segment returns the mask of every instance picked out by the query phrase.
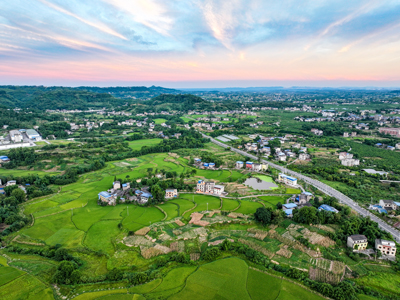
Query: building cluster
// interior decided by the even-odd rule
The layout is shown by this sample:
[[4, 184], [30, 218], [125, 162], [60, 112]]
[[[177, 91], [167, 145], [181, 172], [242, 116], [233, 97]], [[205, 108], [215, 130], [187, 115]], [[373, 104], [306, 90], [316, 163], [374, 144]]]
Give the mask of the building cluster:
[[227, 194], [224, 190], [224, 186], [222, 185], [216, 185], [215, 182], [211, 181], [198, 180], [196, 188], [196, 193], [211, 195], [218, 196], [226, 196]]
[[5, 136], [0, 136], [0, 150], [5, 150], [13, 148], [35, 146], [34, 142], [41, 141], [42, 139], [41, 135], [34, 129], [20, 129], [18, 130], [10, 130], [8, 135], [4, 137]]
[[[395, 259], [396, 253], [396, 246], [395, 242], [382, 239], [376, 239], [375, 242], [375, 247], [376, 251], [379, 251], [384, 259], [391, 259], [391, 260]], [[361, 234], [358, 234], [354, 235], [348, 236], [347, 241], [347, 245], [348, 247], [353, 249], [353, 252], [361, 252], [366, 250], [368, 245], [368, 240], [366, 236]]]
[[250, 161], [248, 161], [245, 163], [242, 161], [237, 161], [235, 165], [236, 169], [241, 169], [245, 168], [248, 170], [254, 171], [257, 172], [265, 171], [268, 169], [268, 165], [265, 163], [254, 163]]
[[313, 128], [312, 130], [311, 128], [311, 132], [315, 135], [318, 136], [322, 136], [323, 135], [323, 131], [318, 129]]
[[357, 136], [357, 132], [353, 132], [349, 133], [350, 132], [344, 132], [343, 135], [343, 137], [347, 138], [348, 137], [356, 137]]
[[135, 189], [130, 187], [130, 183], [123, 183], [122, 185], [120, 181], [115, 181], [112, 188], [107, 191], [103, 191], [98, 194], [98, 199], [107, 205], [111, 205], [115, 206], [117, 203], [117, 199], [123, 203], [128, 202], [132, 202], [136, 201], [140, 204], [146, 204], [151, 197], [152, 199], [152, 194], [148, 191], [148, 187], [144, 187], [141, 189]]
[[342, 165], [345, 166], [349, 167], [356, 166], [360, 165], [360, 160], [358, 159], [353, 158], [353, 154], [351, 154], [346, 152], [342, 152], [340, 153], [339, 154], [339, 160], [340, 160]]
[[293, 210], [297, 209], [301, 209], [302, 207], [309, 206], [313, 206], [308, 202], [313, 198], [313, 194], [309, 192], [302, 192], [301, 194], [292, 196], [289, 200], [288, 198], [288, 203], [282, 205], [282, 209], [285, 213], [287, 217], [292, 217], [293, 215]]
[[[0, 194], [5, 194], [5, 187], [10, 186], [16, 185], [17, 184], [16, 180], [10, 180], [6, 182], [3, 186], [1, 178], [0, 180]], [[30, 184], [26, 184], [25, 186], [21, 185], [18, 186], [18, 188], [25, 192], [25, 194], [27, 193], [26, 188], [26, 186], [30, 186]]]
[[201, 169], [209, 169], [213, 170], [217, 169], [215, 163], [211, 162], [208, 163], [204, 162], [199, 158], [194, 158], [194, 162], [195, 166]]

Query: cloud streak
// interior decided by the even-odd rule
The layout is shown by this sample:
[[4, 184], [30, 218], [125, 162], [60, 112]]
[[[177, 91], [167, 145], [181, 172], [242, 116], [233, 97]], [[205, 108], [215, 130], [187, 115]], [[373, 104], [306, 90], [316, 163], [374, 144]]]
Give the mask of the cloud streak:
[[397, 62], [400, 47], [398, 30], [400, 26], [400, 0], [371, 0], [367, 3], [362, 0], [323, 0], [319, 1], [269, 0], [175, 0], [171, 1], [155, 0], [15, 0], [3, 3], [0, 15], [0, 79], [5, 82], [12, 79], [23, 84], [31, 77], [51, 83], [54, 78], [68, 82], [91, 82], [95, 81], [114, 82], [138, 82], [142, 80], [156, 81], [251, 80], [350, 80], [371, 80], [376, 78], [400, 81], [400, 75], [392, 62]]

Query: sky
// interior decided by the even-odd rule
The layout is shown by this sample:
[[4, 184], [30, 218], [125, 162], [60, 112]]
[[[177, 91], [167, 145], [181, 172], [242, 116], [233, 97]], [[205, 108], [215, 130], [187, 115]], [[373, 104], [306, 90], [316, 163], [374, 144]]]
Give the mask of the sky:
[[133, 0], [2, 0], [0, 15], [0, 85], [9, 84], [24, 85], [109, 86], [156, 85], [177, 88], [272, 86], [367, 86], [400, 87], [400, 0], [334, 0]]

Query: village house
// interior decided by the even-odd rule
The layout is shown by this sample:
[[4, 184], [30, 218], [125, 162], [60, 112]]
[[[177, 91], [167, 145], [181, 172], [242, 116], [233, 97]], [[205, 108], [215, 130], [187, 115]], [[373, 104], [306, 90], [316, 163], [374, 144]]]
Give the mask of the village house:
[[358, 166], [360, 164], [360, 160], [356, 159], [352, 159], [353, 158], [349, 159], [345, 159], [341, 160], [341, 164], [344, 166], [352, 167], [353, 166]]
[[299, 158], [300, 161], [305, 161], [309, 159], [310, 159], [310, 155], [306, 153], [300, 153], [298, 158]]
[[282, 173], [280, 173], [278, 177], [278, 181], [290, 186], [295, 187], [297, 187], [297, 178], [292, 177], [284, 174]]
[[321, 130], [319, 130], [314, 128], [310, 130], [312, 131], [311, 132], [318, 136], [322, 136], [323, 135], [323, 131]]
[[196, 193], [208, 194], [212, 195], [221, 196], [228, 194], [224, 192], [224, 186], [220, 185], [215, 185], [215, 182], [210, 181], [208, 182], [202, 181], [204, 180], [199, 180], [197, 184], [196, 191]]
[[178, 192], [177, 189], [166, 189], [165, 198], [167, 199], [174, 198], [178, 196]]
[[243, 161], [237, 161], [236, 164], [236, 168], [238, 169], [242, 169], [244, 165]]
[[348, 136], [349, 138], [349, 133], [348, 132], [344, 132], [343, 135], [343, 137], [347, 138]]
[[105, 191], [103, 191], [98, 194], [98, 199], [102, 201], [103, 202], [107, 203], [107, 205], [116, 205], [116, 196], [109, 193]]
[[387, 211], [397, 210], [398, 206], [396, 204], [393, 200], [380, 200], [379, 203], [380, 206]]
[[353, 251], [361, 251], [366, 249], [368, 244], [368, 241], [366, 236], [364, 235], [360, 235], [356, 234], [358, 235], [352, 235], [347, 238], [347, 245], [348, 247], [353, 249]]
[[396, 254], [396, 246], [395, 242], [381, 239], [376, 239], [375, 242], [375, 248], [380, 251], [383, 256], [391, 257], [395, 258]]

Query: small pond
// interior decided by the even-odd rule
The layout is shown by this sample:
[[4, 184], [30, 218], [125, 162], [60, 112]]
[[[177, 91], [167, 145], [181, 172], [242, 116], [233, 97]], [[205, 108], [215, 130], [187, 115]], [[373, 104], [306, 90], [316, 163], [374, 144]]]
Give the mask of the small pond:
[[271, 190], [279, 188], [276, 184], [272, 182], [268, 182], [260, 179], [258, 178], [256, 178], [252, 177], [254, 178], [249, 178], [243, 183], [246, 185], [256, 190]]

